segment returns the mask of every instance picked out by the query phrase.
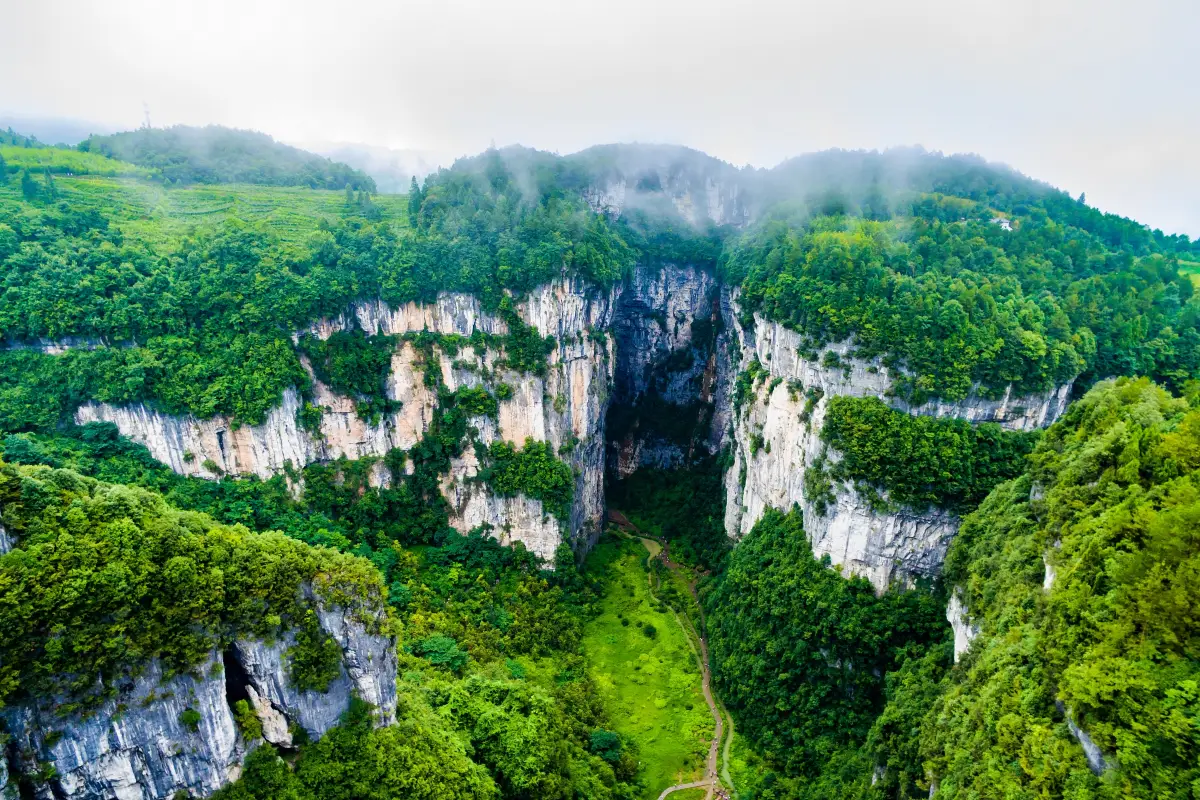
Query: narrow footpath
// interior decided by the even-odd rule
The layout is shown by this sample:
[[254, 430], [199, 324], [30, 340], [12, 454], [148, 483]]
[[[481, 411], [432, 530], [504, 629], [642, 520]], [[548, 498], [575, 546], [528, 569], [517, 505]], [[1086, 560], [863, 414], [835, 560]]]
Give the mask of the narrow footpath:
[[[696, 579], [692, 578], [687, 584], [699, 610], [701, 631], [696, 630], [687, 614], [681, 616], [673, 610], [673, 615], [688, 637], [699, 642], [700, 650], [698, 657], [702, 675], [702, 692], [714, 721], [714, 734], [709, 748], [704, 776], [701, 780], [667, 787], [659, 796], [659, 800], [663, 800], [674, 792], [696, 788], [706, 788], [705, 800], [729, 800], [729, 795], [722, 781], [732, 787], [728, 770], [729, 746], [733, 735], [731, 719], [728, 738], [724, 736], [725, 716], [719, 708], [711, 691], [711, 679], [704, 613], [696, 591]], [[619, 528], [625, 534], [639, 539], [649, 553], [650, 561], [658, 557], [674, 573], [687, 575], [681, 566], [670, 559], [669, 545], [645, 534], [618, 510], [608, 510], [608, 520]], [[718, 774], [718, 757], [723, 739], [725, 743], [723, 770]], [[652, 596], [654, 596], [653, 574], [648, 576]]]

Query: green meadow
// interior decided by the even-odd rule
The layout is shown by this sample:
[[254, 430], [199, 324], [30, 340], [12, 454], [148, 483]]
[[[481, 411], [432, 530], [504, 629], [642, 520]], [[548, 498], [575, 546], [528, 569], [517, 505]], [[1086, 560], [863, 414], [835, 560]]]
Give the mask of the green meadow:
[[588, 558], [587, 569], [607, 582], [599, 614], [585, 627], [584, 648], [592, 676], [601, 693], [605, 709], [617, 732], [637, 744], [645, 781], [645, 798], [656, 798], [665, 787], [701, 778], [713, 724], [701, 691], [701, 677], [694, 651], [669, 608], [654, 601], [649, 592], [646, 548], [638, 541], [607, 534]]
[[[319, 219], [338, 220], [347, 203], [344, 192], [306, 188], [239, 184], [167, 186], [153, 178], [153, 171], [96, 154], [53, 148], [26, 148], [0, 145], [0, 153], [9, 167], [8, 180], [0, 180], [0, 215], [18, 214], [21, 210], [20, 173], [27, 168], [40, 184], [50, 171], [59, 199], [68, 202], [73, 209], [99, 211], [126, 235], [154, 245], [172, 245], [194, 231], [233, 218], [264, 226], [285, 242], [300, 244], [313, 234]], [[407, 225], [406, 195], [374, 195], [372, 201], [395, 227]]]

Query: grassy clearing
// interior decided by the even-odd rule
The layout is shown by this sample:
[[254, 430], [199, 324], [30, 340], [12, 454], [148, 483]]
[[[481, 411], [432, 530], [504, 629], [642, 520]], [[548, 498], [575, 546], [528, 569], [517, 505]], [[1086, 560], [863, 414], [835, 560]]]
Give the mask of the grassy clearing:
[[676, 792], [669, 795], [670, 800], [700, 800], [706, 796], [708, 790], [701, 788], [689, 789]]
[[0, 155], [11, 168], [28, 169], [34, 172], [43, 172], [47, 170], [56, 175], [71, 174], [80, 175], [123, 176], [150, 177], [151, 171], [143, 167], [116, 160], [97, 154], [57, 148], [31, 148], [3, 145], [0, 149]]
[[[645, 548], [639, 541], [606, 535], [589, 556], [587, 568], [607, 581], [600, 614], [589, 623], [585, 631], [584, 646], [589, 666], [617, 732], [638, 744], [646, 788], [644, 797], [655, 798], [668, 786], [701, 778], [713, 725], [700, 688], [701, 678], [693, 650], [668, 607], [655, 604], [649, 593]], [[653, 626], [654, 636], [646, 635], [647, 626]]]
[[1200, 261], [1191, 261], [1179, 260], [1179, 272], [1189, 276], [1196, 288], [1200, 290]]
[[[196, 230], [215, 225], [228, 218], [263, 224], [286, 242], [301, 244], [312, 235], [320, 218], [339, 219], [345, 212], [345, 196], [343, 192], [304, 188], [232, 184], [167, 187], [153, 181], [121, 176], [120, 172], [106, 172], [96, 166], [98, 174], [80, 175], [56, 174], [55, 181], [59, 196], [74, 208], [99, 210], [127, 235], [154, 245], [172, 245]], [[376, 195], [373, 200], [385, 219], [398, 228], [407, 225], [407, 197], [403, 195]], [[20, 187], [18, 173], [12, 172], [7, 182], [0, 181], [0, 215], [19, 212]], [[93, 154], [48, 149], [0, 148], [11, 168], [20, 164], [7, 156], [8, 150], [18, 151], [23, 156], [45, 152], [81, 156], [136, 170], [142, 169]]]

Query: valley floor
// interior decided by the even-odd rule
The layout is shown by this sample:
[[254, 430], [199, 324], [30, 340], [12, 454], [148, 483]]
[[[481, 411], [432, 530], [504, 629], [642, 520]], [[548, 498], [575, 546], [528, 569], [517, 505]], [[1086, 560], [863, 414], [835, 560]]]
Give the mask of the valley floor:
[[647, 798], [656, 798], [669, 786], [703, 780], [714, 725], [703, 694], [696, 650], [670, 609], [650, 594], [647, 550], [639, 540], [610, 533], [605, 535], [589, 557], [587, 569], [605, 577], [606, 589], [600, 613], [588, 624], [583, 642], [591, 674], [602, 695], [602, 701], [619, 734], [637, 743]]

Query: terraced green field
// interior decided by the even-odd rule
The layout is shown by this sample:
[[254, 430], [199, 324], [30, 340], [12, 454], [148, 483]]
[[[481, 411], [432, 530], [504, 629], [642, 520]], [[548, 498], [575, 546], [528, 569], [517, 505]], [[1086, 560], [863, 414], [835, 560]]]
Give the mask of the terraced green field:
[[585, 629], [584, 647], [591, 673], [602, 695], [602, 700], [619, 733], [637, 743], [646, 781], [645, 798], [656, 798], [665, 787], [701, 778], [713, 724], [700, 689], [701, 679], [694, 652], [668, 607], [656, 605], [650, 596], [645, 562], [648, 551], [635, 539], [619, 539], [610, 534], [605, 536], [589, 556], [587, 570], [603, 577], [607, 583], [600, 613]]
[[1196, 288], [1200, 290], [1200, 261], [1187, 261], [1180, 259], [1179, 264], [1180, 272], [1189, 276]]
[[[232, 218], [265, 225], [285, 242], [301, 243], [312, 234], [315, 219], [340, 217], [345, 206], [345, 193], [307, 188], [232, 184], [167, 187], [153, 180], [130, 176], [148, 173], [141, 168], [93, 154], [65, 150], [0, 147], [0, 152], [11, 167], [29, 166], [41, 182], [39, 159], [52, 169], [58, 195], [76, 208], [102, 210], [128, 235], [155, 245], [172, 244], [193, 231]], [[407, 225], [406, 195], [376, 195], [372, 200], [392, 225]], [[0, 216], [19, 213], [20, 173], [13, 171], [6, 182], [0, 182]], [[65, 171], [71, 164], [92, 174]]]

